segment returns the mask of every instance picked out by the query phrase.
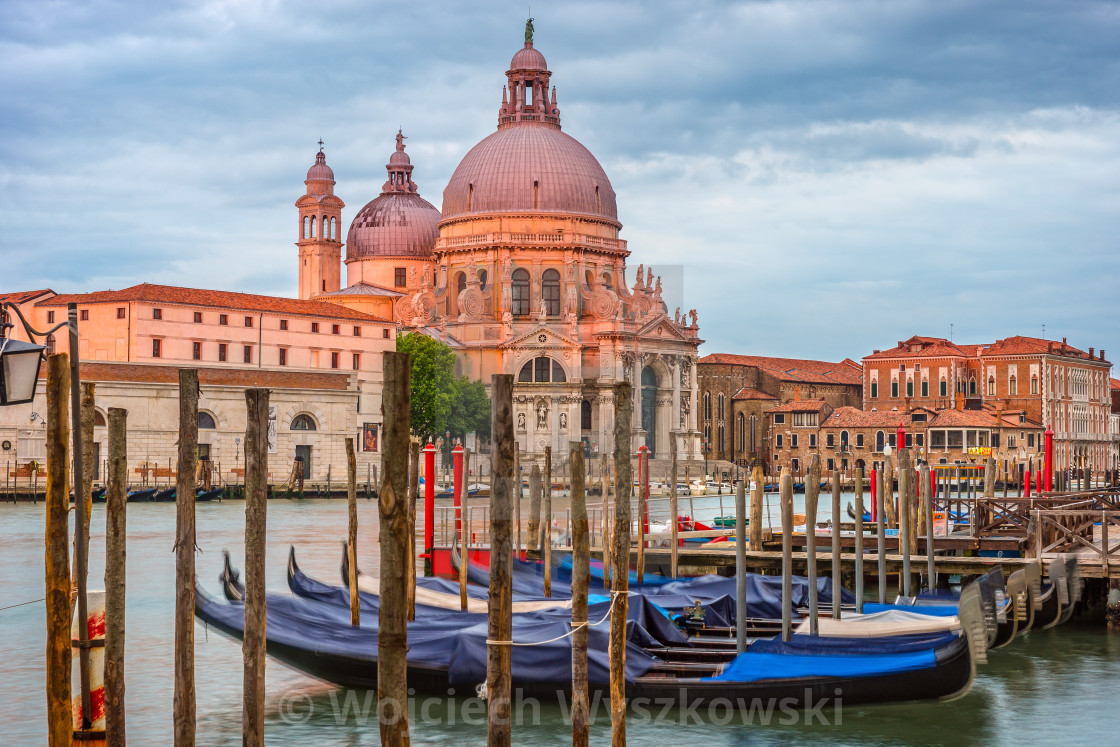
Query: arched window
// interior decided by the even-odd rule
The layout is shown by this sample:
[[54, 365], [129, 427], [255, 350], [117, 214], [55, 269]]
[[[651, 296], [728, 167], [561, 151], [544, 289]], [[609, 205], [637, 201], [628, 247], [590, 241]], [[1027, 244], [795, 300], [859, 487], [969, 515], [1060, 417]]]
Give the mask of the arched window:
[[94, 423], [95, 427], [102, 427], [106, 426], [106, 421], [104, 415], [100, 411], [96, 410], [94, 412]]
[[703, 401], [704, 417], [705, 420], [710, 420], [712, 411], [711, 404], [711, 396], [710, 392], [705, 392]]
[[292, 430], [316, 431], [317, 427], [315, 422], [311, 416], [307, 414], [300, 414], [293, 419], [290, 428]]
[[995, 380], [993, 376], [989, 376], [987, 384], [987, 392], [988, 396], [995, 396], [996, 392], [996, 385]]
[[581, 404], [581, 430], [592, 430], [592, 403], [588, 400], [583, 400]]
[[481, 269], [478, 274], [479, 279], [480, 283], [480, 290], [485, 291], [487, 286], [488, 274], [486, 269]]
[[562, 367], [557, 361], [545, 356], [539, 356], [525, 363], [520, 370], [518, 377], [518, 383], [562, 383], [566, 381], [566, 375]]
[[465, 273], [460, 272], [457, 276], [456, 283], [457, 293], [461, 293], [465, 290], [467, 285], [467, 281]]
[[45, 343], [45, 354], [48, 356], [55, 354], [56, 350], [56, 339], [53, 333], [47, 336]]
[[737, 413], [737, 420], [738, 450], [741, 454], [744, 450], [744, 446], [746, 441], [745, 424], [745, 418], [743, 413]]
[[720, 393], [717, 397], [717, 419], [723, 422], [725, 413], [725, 397], [723, 393]]
[[302, 234], [305, 239], [311, 237], [311, 220], [310, 216], [304, 216], [303, 223], [303, 232]]
[[842, 449], [846, 449], [849, 443], [849, 435], [846, 430], [840, 432], [840, 444]]
[[876, 432], [875, 441], [875, 452], [882, 452], [885, 444], [885, 437], [884, 432], [880, 430]]
[[546, 309], [546, 313], [550, 316], [558, 316], [560, 313], [560, 277], [559, 272], [554, 269], [547, 269], [542, 276], [542, 297], [545, 303]]
[[977, 387], [975, 379], [971, 379], [969, 382], [969, 394], [975, 396]]
[[198, 429], [216, 429], [216, 423], [214, 417], [210, 414], [203, 411], [198, 411]]
[[526, 316], [530, 314], [530, 279], [528, 271], [524, 269], [517, 269], [512, 274], [512, 314], [515, 316]]
[[317, 220], [315, 216], [310, 216], [310, 237], [314, 239], [317, 235]]
[[593, 275], [592, 271], [588, 270], [585, 275], [586, 282], [587, 288], [592, 288], [594, 283], [593, 282]]

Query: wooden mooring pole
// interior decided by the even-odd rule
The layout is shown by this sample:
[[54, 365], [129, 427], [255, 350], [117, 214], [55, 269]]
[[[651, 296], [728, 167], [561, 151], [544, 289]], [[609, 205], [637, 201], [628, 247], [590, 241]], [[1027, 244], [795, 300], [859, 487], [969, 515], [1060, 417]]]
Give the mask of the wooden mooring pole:
[[632, 475], [630, 452], [631, 448], [633, 401], [629, 383], [622, 383], [614, 385], [614, 443], [615, 507], [613, 527], [611, 610], [609, 644], [611, 724], [612, 747], [626, 747], [626, 727], [625, 666], [630, 546]]
[[542, 535], [542, 556], [544, 565], [543, 590], [545, 597], [551, 597], [552, 561], [552, 446], [545, 446], [544, 497]]
[[409, 457], [409, 491], [408, 514], [408, 539], [409, 545], [408, 558], [408, 567], [406, 571], [407, 583], [407, 590], [408, 621], [415, 620], [416, 560], [416, 507], [419, 500], [419, 479], [421, 452], [421, 439], [413, 436], [410, 440]]
[[571, 588], [572, 592], [572, 686], [571, 707], [572, 741], [573, 747], [586, 747], [589, 743], [589, 703], [587, 662], [589, 565], [590, 561], [590, 546], [586, 505], [585, 482], [586, 469], [582, 442], [572, 441], [569, 447], [569, 458], [571, 466], [571, 503], [573, 552]]
[[862, 468], [856, 468], [854, 475], [854, 489], [855, 535], [854, 539], [855, 555], [855, 574], [854, 591], [856, 599], [856, 613], [863, 613], [864, 579], [864, 554], [863, 547], [864, 543], [863, 506], [863, 472]]
[[125, 747], [125, 647], [127, 468], [127, 411], [120, 408], [108, 408], [108, 468], [106, 478], [106, 526], [104, 682], [106, 747]]
[[383, 390], [384, 436], [379, 503], [380, 535], [380, 607], [378, 637], [378, 710], [381, 744], [387, 747], [404, 747], [410, 743], [407, 703], [406, 656], [407, 650], [407, 608], [405, 575], [409, 548], [406, 498], [408, 485], [408, 454], [410, 434], [410, 356], [404, 353], [386, 352], [384, 356], [384, 381]]
[[492, 375], [492, 467], [490, 501], [490, 583], [488, 599], [487, 694], [488, 724], [487, 743], [489, 747], [509, 747], [511, 743], [511, 700], [512, 578], [511, 503], [514, 479], [520, 480], [514, 469], [517, 447], [514, 432], [512, 406], [513, 376], [508, 374]]
[[70, 431], [68, 420], [68, 401], [70, 381], [68, 355], [56, 354], [47, 358], [47, 417], [46, 421], [47, 465], [45, 540], [45, 596], [47, 641], [46, 650], [46, 679], [48, 744], [52, 747], [71, 747], [73, 733], [71, 691], [72, 664], [71, 623], [71, 586], [68, 538], [69, 479], [68, 442]]
[[356, 472], [356, 458], [354, 437], [346, 437], [345, 442], [345, 448], [347, 464], [348, 539], [347, 544], [347, 557], [349, 597], [352, 626], [360, 626], [360, 601], [357, 584], [357, 559], [356, 554], [358, 522], [357, 511]]
[[[80, 480], [78, 475], [73, 475], [74, 487], [74, 506], [83, 508], [84, 514], [81, 522], [75, 522], [84, 528], [83, 543], [88, 552], [92, 506], [92, 487], [95, 462], [93, 455], [94, 449], [95, 397], [95, 385], [91, 382], [81, 382], [80, 421], [83, 460], [82, 460]], [[74, 568], [78, 567], [79, 540], [76, 534], [74, 540]]]
[[735, 619], [736, 631], [736, 647], [737, 653], [743, 653], [746, 649], [746, 538], [746, 499], [744, 482], [740, 481], [736, 491], [735, 516], [736, 562], [736, 615]]
[[541, 523], [541, 496], [542, 490], [540, 466], [534, 462], [530, 471], [529, 482], [530, 508], [527, 543], [529, 550], [536, 551], [541, 549], [540, 527]]
[[886, 527], [886, 509], [891, 489], [890, 468], [888, 464], [889, 458], [885, 458], [882, 468], [878, 475], [878, 507], [876, 519], [877, 523], [877, 568], [878, 600], [880, 604], [886, 604], [887, 594], [885, 531]]
[[245, 438], [245, 583], [243, 653], [243, 745], [263, 747], [264, 741], [266, 643], [266, 561], [269, 389], [252, 388], [245, 391], [247, 418]]
[[469, 605], [468, 590], [468, 570], [470, 559], [469, 551], [471, 532], [471, 522], [469, 492], [469, 474], [470, 452], [466, 449], [462, 449], [461, 474], [459, 481], [461, 515], [460, 528], [460, 549], [462, 554], [459, 569], [459, 579], [461, 610], [466, 611]]
[[[817, 542], [816, 527], [821, 471], [819, 454], [813, 454], [806, 479], [805, 491], [805, 530], [806, 540], [810, 635], [817, 636], [819, 631], [816, 547]], [[783, 609], [789, 604], [783, 599]]]
[[792, 632], [792, 543], [793, 521], [793, 476], [789, 468], [783, 468], [780, 479], [781, 514], [782, 532], [782, 640], [789, 642]]
[[763, 513], [763, 504], [765, 497], [765, 478], [761, 466], [757, 465], [752, 469], [751, 480], [751, 494], [749, 532], [750, 551], [754, 552], [763, 551], [762, 541], [763, 535], [762, 521]]
[[841, 478], [838, 470], [833, 470], [831, 485], [832, 495], [831, 550], [832, 555], [831, 572], [832, 588], [831, 592], [832, 602], [832, 619], [841, 619], [841, 591], [842, 587], [841, 570], [841, 539], [840, 534], [841, 512]]
[[513, 500], [514, 514], [514, 551], [518, 558], [521, 558], [522, 546], [522, 522], [521, 515], [522, 483], [520, 463], [520, 444], [515, 440], [513, 448], [513, 486], [514, 496]]
[[179, 436], [177, 469], [176, 532], [175, 552], [176, 556], [175, 668], [173, 718], [175, 747], [193, 747], [195, 740], [196, 703], [194, 673], [194, 608], [196, 531], [195, 526], [194, 479], [198, 450], [198, 402], [199, 394], [198, 373], [197, 369], [179, 369]]
[[933, 470], [928, 466], [924, 466], [919, 479], [922, 512], [924, 521], [924, 532], [926, 536], [927, 574], [927, 589], [932, 592], [936, 587], [936, 571], [934, 547], [934, 527], [932, 507], [932, 488], [930, 476]]
[[[674, 578], [678, 577], [678, 497], [677, 493], [678, 467], [678, 452], [677, 437], [676, 433], [670, 433], [670, 455], [671, 459], [670, 476], [670, 540], [671, 544], [670, 561], [670, 576]], [[740, 512], [737, 516], [741, 516]]]

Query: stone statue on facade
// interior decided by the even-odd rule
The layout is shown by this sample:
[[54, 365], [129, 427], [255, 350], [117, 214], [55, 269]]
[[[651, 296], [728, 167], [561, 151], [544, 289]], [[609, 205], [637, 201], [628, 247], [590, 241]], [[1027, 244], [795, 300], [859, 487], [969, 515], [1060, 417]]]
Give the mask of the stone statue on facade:
[[695, 309], [691, 309], [689, 312], [689, 316], [691, 319], [691, 323], [690, 327], [693, 329], [698, 329], [697, 313]]
[[526, 416], [524, 412], [519, 412], [517, 416], [517, 428], [520, 432], [526, 430]]
[[548, 408], [543, 400], [538, 402], [536, 410], [537, 418], [537, 429], [543, 429], [547, 427], [548, 413]]
[[636, 295], [641, 289], [643, 284], [644, 264], [639, 264], [636, 275], [636, 279], [633, 287], [633, 291]]
[[559, 416], [559, 425], [561, 430], [563, 431], [567, 429], [567, 413], [561, 412]]
[[654, 273], [652, 267], [647, 269], [647, 274], [645, 286], [646, 290], [650, 290], [653, 284], [654, 280]]
[[674, 314], [674, 323], [679, 326], [681, 323], [681, 316], [680, 307], [676, 307]]

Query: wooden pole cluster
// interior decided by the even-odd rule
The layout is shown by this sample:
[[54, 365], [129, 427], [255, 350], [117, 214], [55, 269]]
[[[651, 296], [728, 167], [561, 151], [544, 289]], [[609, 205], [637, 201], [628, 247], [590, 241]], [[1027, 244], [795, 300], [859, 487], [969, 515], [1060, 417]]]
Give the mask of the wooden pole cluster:
[[409, 462], [408, 540], [409, 544], [407, 576], [407, 593], [408, 621], [415, 621], [416, 560], [416, 508], [419, 498], [419, 479], [421, 452], [421, 439], [413, 436], [410, 440]]
[[406, 656], [407, 648], [407, 596], [405, 578], [409, 548], [406, 498], [408, 486], [408, 453], [410, 434], [410, 356], [404, 353], [386, 352], [384, 358], [383, 410], [385, 435], [382, 454], [381, 487], [379, 495], [380, 543], [380, 606], [378, 640], [378, 709], [381, 744], [390, 747], [404, 747], [410, 743], [407, 704]]
[[527, 544], [531, 551], [541, 550], [541, 539], [540, 535], [541, 523], [541, 498], [542, 490], [540, 466], [534, 462], [530, 471], [529, 483], [530, 509]]
[[175, 668], [173, 718], [176, 747], [193, 747], [195, 740], [196, 701], [194, 684], [194, 608], [196, 531], [195, 527], [194, 476], [198, 451], [198, 406], [199, 390], [197, 369], [179, 369], [179, 437], [177, 470], [176, 531], [175, 553], [176, 559]]
[[781, 514], [782, 532], [782, 639], [788, 642], [792, 634], [792, 543], [793, 521], [793, 476], [789, 468], [783, 468], [780, 479]]
[[746, 649], [746, 625], [745, 621], [746, 603], [746, 520], [745, 514], [746, 506], [745, 486], [744, 482], [740, 480], [736, 493], [735, 519], [736, 555], [736, 649], [738, 653], [743, 653]]
[[601, 529], [603, 577], [604, 589], [611, 589], [612, 545], [612, 523], [609, 510], [610, 506], [609, 497], [611, 490], [611, 478], [610, 474], [608, 456], [604, 453], [601, 458], [601, 473], [600, 477], [602, 509], [602, 525]]
[[572, 687], [571, 706], [572, 740], [573, 747], [586, 747], [589, 743], [589, 704], [587, 658], [587, 638], [590, 543], [588, 535], [588, 521], [586, 508], [584, 451], [582, 442], [572, 441], [569, 447], [569, 456], [571, 467], [571, 508], [573, 536], [572, 577], [571, 583], [572, 597]]
[[864, 559], [863, 493], [863, 471], [860, 467], [854, 471], [854, 488], [855, 536], [854, 540], [855, 548], [855, 585], [856, 608], [857, 613], [863, 613], [864, 577]]
[[624, 382], [614, 385], [614, 411], [615, 418], [614, 441], [615, 507], [613, 527], [611, 612], [609, 644], [610, 672], [610, 695], [612, 730], [612, 747], [626, 747], [626, 731], [625, 661], [630, 547], [632, 474], [630, 454], [633, 406], [630, 384]]
[[934, 549], [934, 539], [932, 505], [932, 493], [930, 477], [931, 469], [927, 466], [921, 470], [919, 477], [919, 485], [924, 523], [924, 530], [926, 538], [927, 572], [927, 588], [932, 592], [936, 585], [936, 573]]
[[[85, 514], [80, 524], [84, 528], [84, 547], [88, 548], [92, 507], [92, 489], [95, 461], [93, 457], [94, 447], [95, 399], [95, 385], [91, 382], [82, 382], [80, 388], [80, 422], [83, 459], [80, 480], [78, 480], [79, 475], [74, 475], [74, 485], [75, 507], [81, 507]], [[74, 567], [77, 568], [78, 538], [75, 534], [74, 543]]]
[[104, 672], [105, 720], [106, 747], [123, 747], [125, 743], [125, 644], [127, 472], [126, 409], [110, 408], [108, 412], [108, 466], [106, 478], [106, 530]]
[[468, 592], [468, 583], [469, 551], [471, 531], [471, 526], [469, 506], [469, 480], [470, 450], [464, 449], [462, 458], [461, 495], [460, 499], [461, 513], [460, 547], [462, 554], [459, 570], [459, 579], [461, 610], [466, 611], [469, 605]]
[[638, 512], [636, 524], [637, 534], [636, 571], [636, 580], [638, 584], [644, 583], [646, 532], [646, 518], [648, 510], [648, 498], [647, 494], [649, 479], [648, 472], [649, 468], [648, 457], [648, 450], [643, 448], [638, 450]]
[[46, 677], [48, 740], [49, 747], [70, 747], [73, 733], [71, 693], [71, 585], [68, 541], [69, 471], [67, 448], [70, 433], [67, 400], [70, 381], [68, 355], [56, 354], [47, 358], [47, 417], [46, 421], [47, 461], [45, 552], [45, 598], [47, 635], [46, 658]]
[[266, 640], [266, 566], [267, 520], [268, 434], [269, 389], [251, 388], [245, 391], [247, 418], [245, 440], [245, 583], [243, 650], [243, 745], [264, 746]]
[[78, 641], [80, 695], [81, 711], [81, 731], [89, 731], [92, 720], [92, 709], [90, 675], [90, 648], [88, 630], [87, 582], [88, 560], [88, 513], [85, 509], [85, 502], [79, 494], [85, 473], [85, 463], [91, 460], [91, 454], [86, 454], [84, 460], [81, 415], [82, 409], [80, 380], [78, 326], [78, 311], [76, 302], [69, 302], [67, 306], [68, 323], [70, 380], [69, 385], [73, 467], [72, 476], [77, 509], [75, 516], [75, 548], [72, 585], [75, 595], [75, 613], [80, 623]]
[[513, 457], [514, 523], [514, 552], [520, 559], [522, 544], [522, 526], [521, 511], [522, 487], [520, 461], [520, 445], [515, 441], [513, 449]]
[[840, 534], [841, 512], [841, 483], [839, 471], [834, 469], [831, 482], [832, 494], [832, 523], [831, 527], [832, 551], [831, 577], [832, 581], [832, 618], [841, 619], [841, 539]]
[[898, 451], [898, 514], [900, 522], [899, 531], [902, 559], [902, 594], [909, 597], [912, 591], [911, 556], [912, 552], [911, 537], [910, 491], [911, 487], [910, 454], [909, 449], [901, 448]]
[[762, 521], [765, 484], [765, 479], [761, 466], [757, 465], [752, 469], [751, 480], [751, 496], [749, 530], [750, 548], [752, 552], [761, 551], [763, 534]]
[[493, 436], [490, 511], [491, 552], [490, 557], [490, 584], [488, 598], [488, 638], [490, 642], [487, 648], [487, 673], [488, 743], [489, 747], [509, 747], [511, 743], [511, 647], [507, 643], [512, 639], [512, 575], [511, 506], [513, 483], [518, 477], [515, 472], [517, 445], [514, 434], [512, 407], [513, 376], [506, 374], [492, 375], [492, 432]]
[[345, 448], [347, 464], [348, 539], [347, 548], [348, 583], [350, 602], [351, 622], [352, 626], [360, 626], [360, 601], [357, 583], [357, 559], [356, 555], [358, 523], [357, 510], [356, 469], [356, 458], [354, 437], [346, 437], [345, 442]]
[[879, 480], [878, 498], [879, 506], [877, 512], [877, 558], [878, 600], [881, 605], [886, 603], [887, 593], [885, 532], [886, 524], [886, 509], [891, 491], [891, 483], [889, 457], [885, 457], [882, 469], [878, 476]]
[[810, 634], [815, 636], [819, 633], [816, 546], [816, 534], [817, 512], [820, 487], [821, 468], [819, 455], [813, 454], [811, 459], [805, 486], [806, 494], [805, 505], [806, 517], [805, 524], [807, 560], [807, 571], [809, 602], [809, 612]]
[[545, 597], [551, 597], [552, 563], [552, 453], [551, 446], [545, 446], [544, 498], [542, 536], [542, 551], [544, 567], [544, 574], [543, 589]]

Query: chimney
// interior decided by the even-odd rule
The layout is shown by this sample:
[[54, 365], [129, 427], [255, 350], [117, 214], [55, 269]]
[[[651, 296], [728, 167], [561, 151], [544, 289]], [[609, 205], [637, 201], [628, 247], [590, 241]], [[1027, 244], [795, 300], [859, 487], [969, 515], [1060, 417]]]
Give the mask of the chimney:
[[1094, 347], [1089, 347], [1089, 357], [1091, 360], [1094, 356]]
[[1054, 345], [1052, 341], [1047, 341], [1047, 352], [1051, 354], [1052, 354], [1054, 349]]
[[963, 406], [963, 395], [961, 392], [957, 392], [956, 397], [956, 409], [959, 411], [963, 411], [964, 407]]
[[801, 390], [799, 386], [794, 388], [794, 401], [800, 401], [801, 395]]
[[880, 353], [880, 349], [874, 349], [873, 352], [873, 354], [877, 354]]
[[1104, 361], [1106, 360], [1105, 355], [1105, 351], [1106, 350], [1102, 349], [1099, 352], [1099, 360]]

